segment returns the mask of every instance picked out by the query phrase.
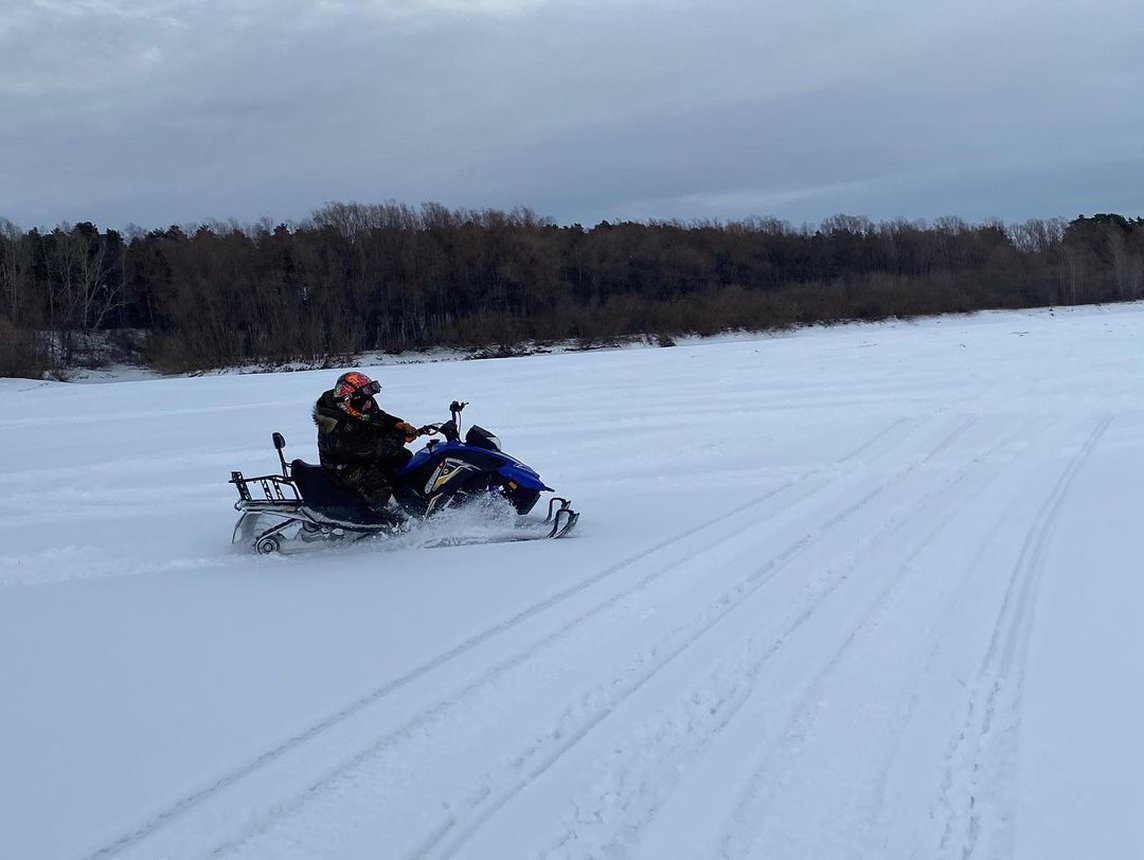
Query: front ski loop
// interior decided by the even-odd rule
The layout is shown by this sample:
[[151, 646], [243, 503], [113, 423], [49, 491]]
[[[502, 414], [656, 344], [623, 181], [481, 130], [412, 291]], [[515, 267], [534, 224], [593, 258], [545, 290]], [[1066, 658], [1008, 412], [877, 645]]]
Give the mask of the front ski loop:
[[575, 526], [579, 518], [579, 514], [572, 509], [570, 500], [554, 496], [549, 503], [548, 515], [544, 521], [546, 523], [552, 522], [552, 526], [547, 535], [548, 538], [554, 539], [562, 537], [569, 533]]
[[554, 518], [554, 511], [558, 512], [556, 509], [559, 503], [559, 510], [565, 510], [570, 509], [571, 502], [568, 499], [554, 496], [549, 500], [547, 514], [544, 520], [545, 523], [551, 522]]

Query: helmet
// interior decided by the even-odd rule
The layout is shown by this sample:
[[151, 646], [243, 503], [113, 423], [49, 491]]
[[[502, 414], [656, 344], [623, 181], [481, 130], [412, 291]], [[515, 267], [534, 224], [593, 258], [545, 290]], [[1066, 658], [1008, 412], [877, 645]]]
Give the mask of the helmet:
[[356, 417], [361, 415], [368, 407], [370, 399], [381, 390], [380, 383], [359, 372], [350, 372], [340, 375], [334, 387], [334, 397], [341, 409]]

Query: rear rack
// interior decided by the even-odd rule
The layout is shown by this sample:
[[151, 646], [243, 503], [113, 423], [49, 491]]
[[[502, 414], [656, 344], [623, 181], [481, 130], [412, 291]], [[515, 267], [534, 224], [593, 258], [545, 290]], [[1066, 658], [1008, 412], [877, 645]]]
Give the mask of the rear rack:
[[[245, 478], [241, 471], [232, 471], [229, 483], [235, 484], [240, 500], [236, 507], [242, 504], [257, 501], [296, 503], [303, 500], [297, 487], [290, 478], [276, 474]], [[256, 500], [252, 491], [252, 485], [261, 492], [262, 498]]]

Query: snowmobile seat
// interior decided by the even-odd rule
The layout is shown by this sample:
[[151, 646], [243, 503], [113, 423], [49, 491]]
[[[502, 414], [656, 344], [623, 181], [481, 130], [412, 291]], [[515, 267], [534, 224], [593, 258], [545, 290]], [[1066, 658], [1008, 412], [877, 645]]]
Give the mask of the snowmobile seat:
[[359, 525], [386, 525], [391, 523], [391, 518], [370, 509], [358, 494], [333, 482], [322, 467], [306, 463], [296, 459], [290, 463], [291, 476], [301, 495], [304, 505], [315, 514], [331, 520]]

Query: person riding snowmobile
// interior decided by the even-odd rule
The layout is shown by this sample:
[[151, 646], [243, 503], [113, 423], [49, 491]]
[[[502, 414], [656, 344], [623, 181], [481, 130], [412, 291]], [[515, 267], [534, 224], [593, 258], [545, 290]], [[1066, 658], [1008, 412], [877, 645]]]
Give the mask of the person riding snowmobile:
[[374, 398], [381, 388], [378, 382], [359, 372], [341, 374], [333, 388], [323, 393], [314, 406], [312, 416], [318, 432], [319, 462], [334, 482], [358, 493], [375, 513], [398, 520], [388, 509], [395, 471], [413, 455], [405, 446], [419, 435], [417, 429], [407, 422], [382, 410]]

